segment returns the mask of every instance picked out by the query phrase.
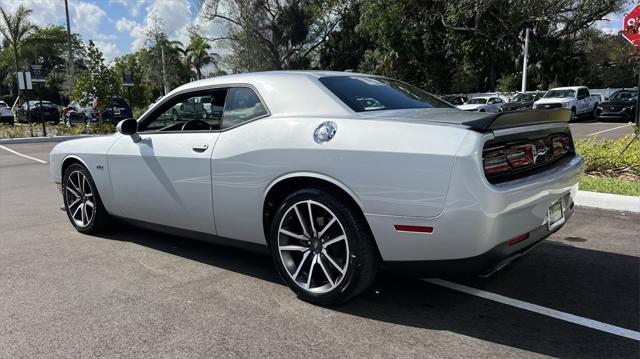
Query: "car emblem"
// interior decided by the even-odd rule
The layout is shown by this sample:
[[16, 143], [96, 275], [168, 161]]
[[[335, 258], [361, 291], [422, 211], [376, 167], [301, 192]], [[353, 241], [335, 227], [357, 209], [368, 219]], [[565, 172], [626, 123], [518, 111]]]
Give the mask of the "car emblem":
[[331, 121], [328, 121], [321, 124], [315, 129], [314, 134], [314, 139], [316, 143], [321, 144], [325, 143], [329, 141], [334, 137], [337, 130], [337, 126], [335, 122]]
[[538, 161], [538, 157], [542, 157], [543, 160], [547, 154], [548, 148], [544, 143], [543, 141], [538, 141], [533, 147], [533, 162], [535, 165]]

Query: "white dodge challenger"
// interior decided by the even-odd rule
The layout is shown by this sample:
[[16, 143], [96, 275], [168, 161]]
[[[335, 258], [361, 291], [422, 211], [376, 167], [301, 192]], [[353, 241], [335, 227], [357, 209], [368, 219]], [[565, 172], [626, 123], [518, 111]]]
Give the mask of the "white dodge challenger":
[[413, 86], [392, 79], [362, 74], [331, 72], [266, 72], [224, 76], [193, 82], [175, 89], [140, 117], [119, 122], [115, 135], [62, 142], [50, 152], [52, 174], [62, 193], [65, 208], [72, 225], [83, 234], [109, 229], [110, 220], [121, 219], [135, 224], [198, 239], [270, 251], [282, 278], [300, 298], [321, 305], [337, 304], [358, 295], [371, 283], [380, 267], [420, 275], [437, 275], [445, 273], [489, 274], [517, 258], [562, 226], [571, 214], [583, 161], [575, 152], [565, 110], [495, 114], [462, 111]]

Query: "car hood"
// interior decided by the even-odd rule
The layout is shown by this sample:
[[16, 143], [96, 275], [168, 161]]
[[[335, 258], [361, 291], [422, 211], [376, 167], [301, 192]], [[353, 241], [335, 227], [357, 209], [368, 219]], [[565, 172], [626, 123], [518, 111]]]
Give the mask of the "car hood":
[[536, 101], [535, 103], [538, 104], [559, 103], [561, 103], [570, 102], [574, 100], [574, 98], [566, 98], [556, 97], [552, 97], [550, 98], [544, 98]]
[[463, 104], [465, 105], [461, 105], [457, 106], [458, 109], [465, 110], [473, 110], [483, 107], [481, 106], [485, 106], [485, 104]]
[[521, 108], [528, 107], [532, 106], [533, 102], [534, 101], [529, 101], [525, 102], [509, 102], [504, 104], [503, 107], [514, 108]]
[[600, 106], [611, 106], [630, 107], [636, 105], [636, 101], [604, 101], [606, 102], [602, 102]]

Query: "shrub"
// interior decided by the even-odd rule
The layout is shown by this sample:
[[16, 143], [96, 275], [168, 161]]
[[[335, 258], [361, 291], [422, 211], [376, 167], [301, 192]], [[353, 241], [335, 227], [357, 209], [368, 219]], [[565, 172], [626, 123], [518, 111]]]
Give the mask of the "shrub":
[[586, 165], [585, 172], [589, 174], [598, 174], [611, 177], [622, 175], [631, 175], [635, 177], [640, 176], [640, 141], [635, 140], [623, 154], [620, 153], [631, 140], [632, 136], [627, 136], [617, 140], [578, 139], [575, 142], [577, 153], [585, 159]]

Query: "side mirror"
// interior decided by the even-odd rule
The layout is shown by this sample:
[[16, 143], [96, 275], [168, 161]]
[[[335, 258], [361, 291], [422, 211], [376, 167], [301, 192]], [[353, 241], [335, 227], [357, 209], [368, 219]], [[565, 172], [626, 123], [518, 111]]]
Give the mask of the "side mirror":
[[138, 131], [138, 125], [136, 120], [132, 118], [122, 120], [117, 124], [116, 128], [117, 132], [121, 133], [121, 134], [130, 136], [135, 143], [140, 142], [141, 138], [137, 131]]

